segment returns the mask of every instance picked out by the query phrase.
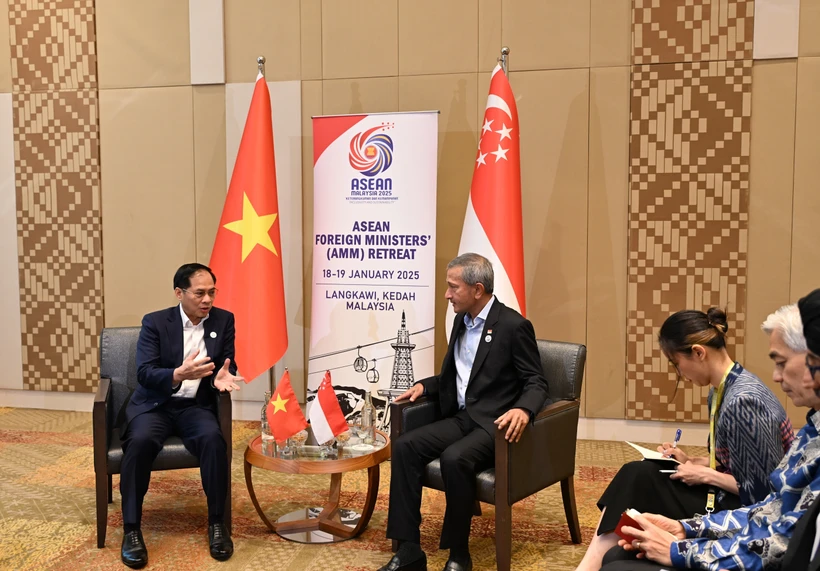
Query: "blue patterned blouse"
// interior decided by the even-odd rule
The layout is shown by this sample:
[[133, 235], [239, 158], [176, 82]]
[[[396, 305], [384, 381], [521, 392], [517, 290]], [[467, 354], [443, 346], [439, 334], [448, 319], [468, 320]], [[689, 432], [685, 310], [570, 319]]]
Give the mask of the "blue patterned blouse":
[[[791, 446], [794, 436], [791, 423], [782, 405], [769, 388], [762, 383], [760, 379], [736, 362], [726, 381], [724, 396], [718, 413], [716, 431], [716, 449], [717, 471], [731, 474], [737, 482], [741, 504], [745, 506], [762, 500], [770, 493], [769, 476]], [[715, 392], [713, 388], [709, 394], [707, 407], [711, 408], [711, 402]], [[718, 497], [719, 504], [727, 492], [720, 491]]]
[[806, 426], [798, 433], [796, 441], [769, 478], [774, 490], [763, 501], [734, 510], [728, 510], [682, 521], [687, 539], [671, 543], [670, 554], [673, 565], [680, 568], [753, 571], [778, 570], [797, 522], [820, 493], [820, 439], [818, 433], [820, 414], [810, 411]]

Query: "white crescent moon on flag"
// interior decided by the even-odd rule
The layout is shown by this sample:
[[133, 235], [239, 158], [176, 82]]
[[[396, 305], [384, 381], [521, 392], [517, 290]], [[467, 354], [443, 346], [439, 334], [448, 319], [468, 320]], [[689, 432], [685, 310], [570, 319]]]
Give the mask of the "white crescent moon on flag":
[[498, 96], [493, 94], [489, 94], [487, 101], [486, 109], [497, 108], [501, 110], [511, 119], [512, 119], [511, 111], [508, 105], [502, 98]]

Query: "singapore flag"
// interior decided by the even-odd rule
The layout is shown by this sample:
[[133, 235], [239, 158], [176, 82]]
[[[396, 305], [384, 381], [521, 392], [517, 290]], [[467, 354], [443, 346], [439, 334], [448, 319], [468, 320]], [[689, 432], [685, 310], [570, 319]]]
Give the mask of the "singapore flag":
[[[475, 252], [491, 260], [495, 276], [494, 293], [501, 302], [526, 316], [523, 249], [522, 210], [520, 172], [520, 152], [517, 110], [510, 83], [498, 64], [493, 71], [491, 81], [459, 249], [459, 254]], [[448, 316], [445, 321], [448, 340], [454, 316], [452, 306], [448, 304]]]

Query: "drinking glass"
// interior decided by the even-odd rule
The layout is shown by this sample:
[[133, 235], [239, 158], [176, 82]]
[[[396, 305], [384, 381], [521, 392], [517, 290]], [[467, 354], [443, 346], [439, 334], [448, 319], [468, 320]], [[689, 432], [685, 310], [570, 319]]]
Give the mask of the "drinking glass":
[[341, 458], [344, 447], [346, 447], [351, 437], [351, 433], [349, 430], [336, 435], [336, 442], [338, 454]]
[[336, 457], [337, 453], [333, 446], [336, 440], [335, 438], [332, 438], [326, 442], [320, 444], [320, 456], [323, 458], [331, 458]]
[[360, 415], [354, 421], [353, 427], [354, 433], [360, 441], [358, 443], [351, 447], [352, 450], [366, 452], [374, 449], [373, 445], [365, 442], [365, 439], [369, 436], [370, 428]]
[[297, 454], [301, 454], [303, 451], [303, 447], [308, 437], [308, 431], [304, 429], [294, 434], [291, 438], [291, 441], [294, 443], [296, 450], [295, 450]]

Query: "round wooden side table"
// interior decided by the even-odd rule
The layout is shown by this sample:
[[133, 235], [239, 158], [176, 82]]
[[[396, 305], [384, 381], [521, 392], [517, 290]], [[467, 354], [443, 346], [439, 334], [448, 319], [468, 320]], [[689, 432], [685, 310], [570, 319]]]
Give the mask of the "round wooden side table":
[[[389, 437], [381, 431], [377, 431], [372, 450], [363, 451], [352, 441], [334, 456], [326, 457], [322, 455], [320, 447], [306, 445], [299, 448], [293, 457], [283, 457], [273, 441], [263, 441], [261, 435], [252, 440], [245, 451], [244, 460], [245, 479], [251, 500], [263, 523], [272, 531], [286, 539], [303, 543], [327, 543], [343, 541], [358, 536], [366, 527], [372, 515], [377, 497], [380, 475], [379, 465], [390, 457], [391, 449]], [[284, 515], [272, 523], [261, 507], [254, 491], [252, 476], [253, 467], [289, 474], [332, 474], [327, 502], [319, 508], [307, 507]], [[339, 507], [339, 500], [343, 473], [367, 468], [368, 480], [366, 496], [361, 512]]]

